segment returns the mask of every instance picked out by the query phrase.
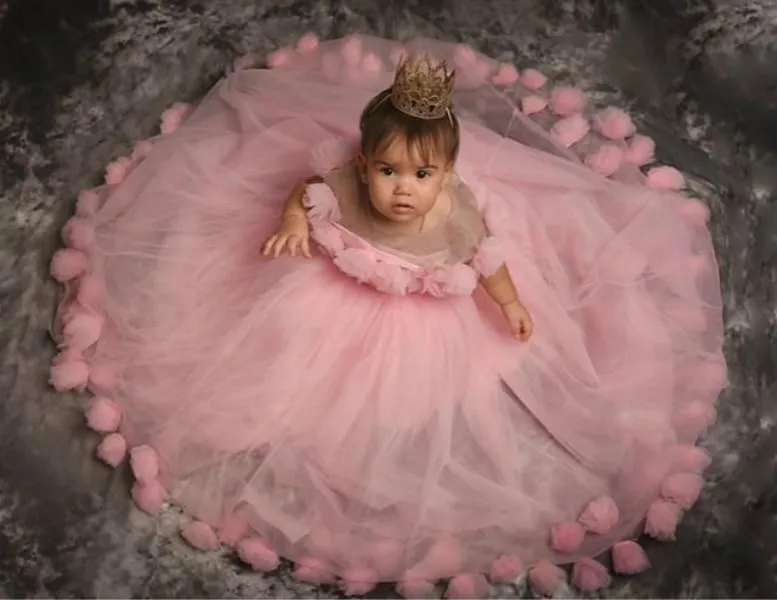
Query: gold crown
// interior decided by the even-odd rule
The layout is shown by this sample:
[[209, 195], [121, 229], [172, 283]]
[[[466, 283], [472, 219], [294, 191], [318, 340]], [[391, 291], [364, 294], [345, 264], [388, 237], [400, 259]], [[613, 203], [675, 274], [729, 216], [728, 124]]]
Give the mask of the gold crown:
[[438, 62], [427, 54], [419, 58], [406, 57], [398, 64], [391, 90], [391, 102], [396, 109], [412, 117], [430, 120], [442, 118], [448, 113], [455, 80], [455, 71], [448, 70], [446, 61]]

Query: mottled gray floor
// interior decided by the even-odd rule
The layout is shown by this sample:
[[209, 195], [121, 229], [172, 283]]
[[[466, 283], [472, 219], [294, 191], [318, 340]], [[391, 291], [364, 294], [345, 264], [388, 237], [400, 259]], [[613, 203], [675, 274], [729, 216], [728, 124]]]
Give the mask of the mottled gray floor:
[[[46, 277], [46, 265], [77, 190], [96, 179], [108, 159], [127, 151], [132, 140], [150, 135], [161, 110], [175, 100], [192, 98], [212, 84], [234, 56], [249, 50], [266, 51], [311, 29], [326, 37], [357, 31], [400, 37], [422, 34], [469, 41], [483, 51], [521, 65], [540, 64], [554, 76], [583, 84], [599, 102], [630, 107], [644, 129], [659, 141], [661, 158], [692, 174], [694, 189], [709, 202], [725, 294], [732, 386], [721, 399], [720, 420], [705, 441], [715, 458], [703, 498], [686, 519], [675, 544], [648, 544], [654, 569], [640, 577], [618, 580], [604, 597], [777, 597], [777, 498], [775, 491], [777, 334], [777, 202], [777, 161], [771, 153], [777, 146], [777, 9], [772, 0], [408, 0], [377, 3], [369, 0], [23, 0], [0, 1], [0, 308], [0, 597], [327, 597], [334, 593], [297, 584], [286, 573], [268, 578], [246, 572], [228, 556], [191, 553], [175, 536], [179, 515], [170, 510], [157, 520], [141, 515], [129, 505], [126, 474], [105, 469], [91, 458], [96, 439], [82, 427], [79, 398], [54, 394], [46, 385], [46, 371], [53, 349], [46, 332], [57, 289]], [[523, 585], [493, 591], [504, 598], [529, 594]]]

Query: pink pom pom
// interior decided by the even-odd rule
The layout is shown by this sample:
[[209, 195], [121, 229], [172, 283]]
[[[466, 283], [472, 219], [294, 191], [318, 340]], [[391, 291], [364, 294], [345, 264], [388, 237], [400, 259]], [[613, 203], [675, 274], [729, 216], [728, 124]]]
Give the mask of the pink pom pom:
[[238, 556], [241, 560], [256, 570], [264, 572], [271, 572], [278, 568], [280, 564], [280, 560], [277, 554], [267, 541], [257, 537], [250, 537], [242, 540], [238, 543], [236, 548]]
[[219, 540], [214, 531], [209, 525], [201, 521], [192, 521], [182, 528], [181, 534], [184, 540], [194, 548], [204, 551], [211, 551], [219, 548]]
[[390, 50], [389, 56], [392, 63], [396, 66], [408, 56], [408, 51], [404, 47], [400, 46], [396, 46]]
[[680, 203], [678, 213], [692, 222], [701, 224], [705, 224], [708, 222], [710, 214], [708, 209], [702, 202], [695, 199], [687, 199]]
[[530, 68], [523, 71], [520, 75], [520, 81], [525, 87], [531, 90], [536, 90], [543, 86], [547, 82], [547, 77], [537, 70], [532, 68]]
[[156, 480], [159, 474], [159, 463], [156, 451], [148, 445], [140, 445], [131, 449], [130, 454], [130, 467], [135, 478], [140, 484], [149, 484]]
[[547, 560], [542, 560], [533, 566], [529, 572], [529, 581], [533, 590], [540, 595], [549, 597], [554, 595], [556, 591], [566, 580], [566, 575], [562, 569]]
[[699, 401], [691, 401], [676, 411], [674, 418], [674, 425], [679, 434], [688, 437], [695, 438], [704, 433], [716, 421], [716, 412], [714, 408], [706, 403]]
[[499, 268], [505, 264], [504, 251], [501, 243], [496, 238], [489, 236], [484, 239], [477, 251], [472, 262], [473, 267], [481, 274], [486, 277], [494, 275]]
[[293, 572], [293, 577], [299, 581], [316, 585], [328, 584], [334, 582], [335, 579], [325, 563], [319, 559], [311, 557], [307, 557], [300, 560]]
[[371, 52], [366, 54], [363, 60], [362, 66], [365, 71], [370, 72], [377, 73], [383, 71], [383, 64], [379, 57]]
[[58, 355], [54, 360], [50, 370], [50, 384], [58, 391], [75, 390], [82, 391], [87, 386], [89, 375], [89, 368], [86, 362], [75, 354], [64, 352]]
[[524, 567], [523, 563], [519, 557], [514, 555], [502, 555], [492, 562], [489, 575], [490, 579], [495, 583], [509, 583], [513, 581], [524, 571]]
[[249, 53], [250, 54], [241, 55], [234, 59], [233, 64], [233, 70], [237, 72], [251, 68], [256, 64], [256, 60], [255, 56]]
[[596, 131], [605, 137], [614, 140], [621, 140], [633, 134], [637, 130], [630, 116], [624, 111], [618, 108], [612, 107], [608, 107], [598, 112], [593, 118], [594, 127]]
[[80, 276], [85, 272], [88, 266], [88, 261], [86, 255], [82, 252], [78, 250], [68, 248], [59, 250], [55, 253], [52, 259], [50, 271], [53, 278], [57, 281], [61, 283], [67, 282]]
[[314, 52], [319, 46], [319, 40], [318, 36], [311, 32], [308, 32], [301, 37], [298, 41], [296, 46], [297, 52], [304, 54], [308, 54]]
[[632, 164], [640, 166], [647, 164], [653, 161], [656, 146], [654, 140], [648, 136], [640, 135], [635, 135], [630, 141], [628, 148], [625, 154], [625, 160]]
[[125, 459], [127, 448], [127, 444], [125, 438], [121, 435], [117, 433], [111, 433], [104, 438], [97, 448], [96, 453], [97, 457], [103, 462], [111, 467], [115, 468]]
[[605, 567], [599, 562], [590, 558], [584, 558], [576, 562], [572, 570], [572, 582], [580, 591], [590, 592], [598, 590], [608, 586], [611, 580], [610, 576]]
[[450, 581], [447, 587], [445, 595], [448, 598], [465, 600], [483, 598], [487, 596], [489, 590], [487, 581], [483, 575], [466, 573], [457, 575]]
[[647, 176], [646, 185], [652, 189], [661, 190], [678, 190], [683, 188], [685, 184], [684, 178], [681, 172], [673, 167], [667, 166], [659, 166], [653, 168], [648, 171]]
[[160, 129], [162, 134], [170, 134], [177, 130], [189, 112], [191, 108], [189, 104], [179, 102], [174, 104], [163, 113], [161, 119], [161, 125]]
[[343, 579], [340, 583], [340, 588], [345, 596], [362, 596], [373, 590], [377, 584], [377, 573], [372, 569], [361, 567], [347, 569], [343, 574]]
[[623, 151], [618, 147], [612, 144], [606, 144], [601, 146], [598, 150], [586, 156], [585, 163], [593, 170], [605, 176], [609, 176], [615, 173], [620, 167], [623, 161]]
[[554, 124], [550, 131], [551, 135], [566, 147], [570, 147], [583, 139], [590, 130], [590, 126], [587, 120], [581, 114], [577, 114], [560, 120]]
[[124, 181], [131, 171], [134, 166], [134, 162], [129, 157], [121, 157], [108, 164], [106, 168], [105, 180], [108, 185], [117, 185]]
[[290, 63], [293, 57], [293, 52], [290, 48], [283, 47], [272, 52], [267, 55], [266, 63], [269, 68], [272, 69], [280, 68]]
[[153, 143], [147, 140], [141, 140], [135, 144], [133, 149], [132, 156], [133, 161], [139, 161], [146, 158], [150, 154], [153, 149]]
[[620, 574], [631, 575], [642, 572], [650, 568], [650, 563], [646, 554], [640, 545], [633, 541], [623, 541], [615, 544], [612, 549], [613, 567], [615, 571]]
[[681, 508], [676, 504], [662, 500], [657, 500], [652, 503], [648, 509], [646, 516], [645, 533], [654, 538], [663, 541], [673, 540], [675, 536], [675, 532], [681, 517]]
[[492, 79], [493, 83], [498, 86], [505, 87], [512, 85], [519, 80], [519, 75], [518, 71], [514, 65], [507, 63], [501, 63], [499, 66], [495, 74]]
[[102, 286], [98, 278], [94, 275], [90, 275], [80, 279], [78, 286], [77, 300], [81, 305], [94, 308], [98, 305], [102, 296]]
[[131, 492], [132, 499], [140, 510], [152, 516], [159, 514], [164, 506], [165, 491], [162, 485], [157, 479], [147, 484], [143, 484], [137, 481], [133, 486]]
[[81, 352], [95, 344], [99, 339], [102, 331], [103, 323], [103, 316], [78, 311], [73, 317], [68, 319], [63, 328], [63, 335], [68, 348]]
[[466, 44], [456, 44], [454, 51], [454, 62], [460, 66], [473, 66], [477, 60], [477, 53], [472, 47]]
[[62, 237], [65, 244], [71, 248], [78, 250], [86, 250], [93, 244], [95, 237], [95, 233], [94, 228], [90, 222], [83, 218], [77, 216], [71, 218], [64, 226], [62, 232]]
[[347, 65], [354, 67], [358, 66], [362, 59], [363, 47], [362, 40], [356, 36], [350, 36], [343, 44], [341, 50], [342, 55]]
[[674, 465], [677, 470], [698, 474], [702, 473], [708, 468], [711, 463], [711, 457], [704, 449], [695, 446], [683, 444], [676, 447]]
[[674, 503], [685, 509], [689, 509], [697, 500], [703, 488], [703, 480], [699, 475], [687, 473], [678, 473], [668, 477], [662, 482], [661, 489], [661, 495], [664, 499]]
[[113, 400], [99, 396], [92, 399], [85, 413], [86, 420], [88, 427], [97, 432], [104, 433], [115, 432], [119, 427], [121, 420], [121, 411], [119, 407]]
[[573, 522], [563, 522], [552, 527], [550, 536], [552, 548], [559, 552], [567, 554], [575, 552], [579, 547], [583, 541], [585, 534], [583, 527], [579, 523]]
[[396, 587], [397, 593], [408, 600], [413, 599], [432, 598], [436, 597], [436, 591], [434, 583], [430, 581], [419, 579], [409, 579], [398, 583]]
[[601, 535], [606, 533], [612, 529], [619, 521], [619, 510], [613, 498], [606, 496], [601, 496], [590, 502], [586, 507], [578, 520], [581, 525], [588, 531]]
[[559, 86], [552, 91], [550, 101], [551, 107], [554, 113], [561, 116], [569, 116], [582, 111], [586, 103], [586, 97], [582, 90], [576, 88]]
[[79, 193], [76, 205], [76, 214], [81, 217], [90, 217], [94, 215], [97, 210], [99, 202], [99, 197], [98, 193], [90, 189], [88, 190], [83, 190]]
[[523, 98], [521, 102], [521, 109], [523, 113], [529, 115], [537, 113], [545, 109], [548, 103], [544, 98], [534, 95], [530, 95]]
[[452, 577], [460, 571], [462, 564], [462, 556], [459, 544], [452, 540], [440, 540], [431, 547], [420, 564], [414, 567], [413, 571], [419, 574], [419, 579], [429, 579], [434, 580]]
[[382, 579], [386, 579], [394, 577], [397, 573], [402, 563], [404, 555], [404, 549], [402, 544], [395, 540], [383, 540], [368, 551], [368, 560]]

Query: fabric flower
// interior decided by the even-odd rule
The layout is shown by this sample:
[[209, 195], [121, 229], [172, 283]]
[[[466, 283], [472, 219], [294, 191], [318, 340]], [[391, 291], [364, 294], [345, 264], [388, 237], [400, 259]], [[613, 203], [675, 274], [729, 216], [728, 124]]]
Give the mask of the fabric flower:
[[386, 293], [404, 295], [408, 293], [413, 275], [406, 269], [399, 265], [395, 265], [382, 261], [376, 261], [371, 283], [377, 290]]
[[308, 209], [308, 217], [313, 221], [320, 221], [331, 222], [340, 220], [341, 216], [338, 200], [332, 189], [328, 185], [321, 184], [308, 185], [305, 198], [305, 204]]
[[594, 116], [593, 121], [595, 130], [603, 136], [613, 140], [620, 140], [632, 135], [637, 130], [630, 116], [624, 110], [614, 107], [609, 107], [600, 111]]
[[313, 225], [311, 233], [312, 238], [329, 253], [336, 254], [342, 251], [345, 247], [342, 236], [335, 226], [325, 223]]
[[442, 291], [447, 295], [462, 296], [471, 295], [474, 291], [477, 285], [477, 274], [472, 268], [465, 264], [459, 263], [444, 270], [441, 275], [442, 285]]
[[348, 248], [338, 253], [333, 259], [334, 264], [344, 273], [354, 278], [361, 283], [368, 283], [374, 270], [374, 264], [372, 256], [368, 250], [361, 248]]
[[479, 273], [485, 277], [489, 277], [495, 274], [498, 269], [505, 263], [504, 251], [501, 243], [496, 238], [489, 236], [482, 241], [473, 259], [472, 265]]

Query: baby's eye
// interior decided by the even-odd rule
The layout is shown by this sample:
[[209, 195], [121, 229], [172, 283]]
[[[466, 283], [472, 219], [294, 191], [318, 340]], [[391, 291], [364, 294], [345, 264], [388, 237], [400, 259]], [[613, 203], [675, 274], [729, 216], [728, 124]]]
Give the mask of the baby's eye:
[[392, 168], [388, 167], [384, 167], [380, 169], [380, 172], [384, 175], [389, 176], [394, 174], [394, 170]]
[[425, 170], [419, 170], [416, 175], [420, 179], [424, 179], [430, 176], [429, 172]]

